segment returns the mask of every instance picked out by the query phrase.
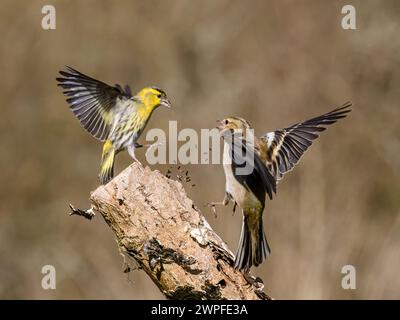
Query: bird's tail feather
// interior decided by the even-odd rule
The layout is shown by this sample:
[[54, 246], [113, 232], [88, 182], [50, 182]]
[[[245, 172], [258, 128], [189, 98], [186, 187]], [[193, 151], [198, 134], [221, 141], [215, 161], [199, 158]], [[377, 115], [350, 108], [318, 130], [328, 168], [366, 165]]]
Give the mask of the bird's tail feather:
[[250, 227], [249, 222], [249, 217], [244, 215], [240, 240], [235, 260], [234, 267], [240, 271], [247, 272], [253, 265], [257, 266], [261, 264], [271, 252], [271, 251], [266, 238], [263, 227], [262, 219], [258, 219], [258, 221]]
[[101, 183], [101, 184], [105, 184], [113, 178], [114, 174], [114, 167], [115, 149], [111, 141], [107, 140], [104, 144], [103, 148], [101, 164], [100, 168], [99, 179]]

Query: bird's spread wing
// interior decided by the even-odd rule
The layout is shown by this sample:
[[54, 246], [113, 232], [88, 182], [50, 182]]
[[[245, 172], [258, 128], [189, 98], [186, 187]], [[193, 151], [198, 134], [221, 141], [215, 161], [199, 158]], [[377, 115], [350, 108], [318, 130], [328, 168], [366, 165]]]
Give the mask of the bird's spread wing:
[[118, 84], [114, 87], [108, 85], [102, 82], [85, 75], [70, 67], [67, 67], [67, 71], [60, 71], [61, 77], [56, 78], [58, 85], [63, 88], [63, 92], [67, 97], [67, 101], [72, 111], [86, 130], [99, 140], [105, 140], [109, 134], [112, 125], [113, 117], [112, 110], [119, 101], [131, 98], [130, 88], [126, 86], [124, 91]]
[[[232, 142], [230, 143], [231, 147], [232, 170], [233, 170], [235, 179], [242, 185], [249, 190], [264, 204], [265, 194], [266, 192], [271, 200], [274, 192], [276, 194], [276, 181], [256, 152], [254, 152], [254, 148], [251, 143], [242, 138], [234, 137]], [[237, 169], [246, 169], [250, 168], [250, 171], [245, 170], [246, 174], [237, 174], [241, 172]]]
[[265, 142], [267, 148], [266, 153], [266, 163], [268, 168], [277, 181], [283, 178], [283, 174], [293, 169], [301, 157], [311, 144], [318, 137], [318, 133], [324, 131], [326, 126], [334, 123], [338, 120], [347, 116], [350, 111], [351, 103], [349, 102], [335, 109], [330, 112], [303, 122], [298, 123], [290, 127], [270, 132], [260, 138]]

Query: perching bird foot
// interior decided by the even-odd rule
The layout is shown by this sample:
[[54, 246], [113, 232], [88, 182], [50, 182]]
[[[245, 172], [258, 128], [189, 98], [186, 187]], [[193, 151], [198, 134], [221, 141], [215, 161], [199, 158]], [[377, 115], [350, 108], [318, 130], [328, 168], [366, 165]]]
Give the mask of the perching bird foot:
[[135, 159], [137, 158], [133, 159], [135, 164], [136, 162], [138, 165], [139, 170], [142, 172], [144, 172], [144, 167], [141, 162], [137, 159]]
[[243, 275], [244, 277], [247, 282], [247, 285], [251, 287], [252, 286], [257, 288], [258, 289], [263, 290], [264, 286], [262, 279], [258, 277], [252, 276], [249, 272], [249, 270], [248, 270], [243, 273]]
[[[210, 207], [214, 214], [215, 218], [217, 217], [216, 206], [226, 206], [229, 202], [229, 197], [226, 193], [224, 199], [220, 202], [212, 202], [205, 204], [209, 207]], [[235, 204], [234, 209], [235, 211], [236, 205], [236, 201]]]
[[209, 202], [211, 203], [206, 203], [205, 206], [209, 207], [213, 213], [215, 218], [217, 218], [217, 215], [216, 206], [221, 204], [222, 203], [213, 202]]

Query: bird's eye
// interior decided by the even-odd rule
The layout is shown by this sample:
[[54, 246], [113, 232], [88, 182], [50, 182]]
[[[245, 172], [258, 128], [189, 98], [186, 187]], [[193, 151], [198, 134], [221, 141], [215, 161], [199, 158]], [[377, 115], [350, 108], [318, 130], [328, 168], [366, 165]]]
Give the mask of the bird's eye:
[[160, 98], [162, 97], [162, 94], [158, 94], [157, 97]]
[[224, 123], [226, 126], [229, 122], [227, 119], [225, 119]]

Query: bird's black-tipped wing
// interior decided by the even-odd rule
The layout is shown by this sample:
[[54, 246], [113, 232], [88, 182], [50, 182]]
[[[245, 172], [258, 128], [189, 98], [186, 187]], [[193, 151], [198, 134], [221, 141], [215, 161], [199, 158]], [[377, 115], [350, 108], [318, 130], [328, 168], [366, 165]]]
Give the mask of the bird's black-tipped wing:
[[315, 139], [319, 136], [318, 133], [324, 131], [327, 125], [333, 124], [338, 120], [347, 116], [350, 111], [351, 103], [348, 102], [343, 105], [325, 114], [294, 125], [290, 127], [265, 134], [261, 138], [265, 143], [267, 147], [267, 156], [266, 165], [276, 180], [282, 179], [283, 174], [293, 169], [301, 157]]
[[226, 139], [224, 140], [230, 144], [233, 175], [238, 182], [251, 192], [264, 204], [265, 199], [266, 192], [271, 200], [274, 192], [276, 194], [276, 181], [267, 168], [259, 156], [254, 150], [254, 148], [251, 143], [242, 138], [232, 136], [231, 141]]
[[96, 138], [103, 141], [108, 137], [112, 125], [113, 117], [112, 109], [121, 101], [131, 98], [129, 86], [123, 90], [118, 84], [114, 87], [92, 78], [70, 67], [66, 67], [68, 71], [59, 71], [61, 77], [56, 78], [58, 85], [63, 88], [63, 92], [71, 109], [84, 128]]

